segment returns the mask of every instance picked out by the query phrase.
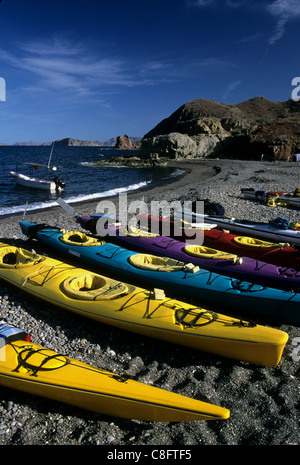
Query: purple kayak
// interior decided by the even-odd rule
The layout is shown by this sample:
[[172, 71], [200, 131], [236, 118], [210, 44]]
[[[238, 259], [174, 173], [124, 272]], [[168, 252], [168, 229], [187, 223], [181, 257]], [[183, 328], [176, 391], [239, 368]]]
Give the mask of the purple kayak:
[[[126, 229], [108, 222], [107, 229], [108, 234], [103, 239], [121, 246], [130, 250], [168, 257], [181, 261], [199, 266], [204, 269], [223, 275], [262, 285], [262, 286], [297, 292], [300, 291], [300, 271], [285, 266], [275, 265], [247, 257], [241, 257], [204, 246], [196, 245], [190, 245], [167, 236], [156, 236], [138, 229], [130, 227]], [[84, 217], [82, 216], [76, 219], [80, 225], [94, 234], [97, 233], [96, 222], [98, 217]]]

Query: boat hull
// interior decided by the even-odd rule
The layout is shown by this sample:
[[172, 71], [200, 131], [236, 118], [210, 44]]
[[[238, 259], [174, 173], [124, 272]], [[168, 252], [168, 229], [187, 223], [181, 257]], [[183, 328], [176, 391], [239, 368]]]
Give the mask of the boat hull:
[[52, 192], [59, 192], [63, 190], [65, 188], [61, 185], [59, 185], [52, 181], [28, 176], [18, 173], [11, 171], [10, 174], [15, 180], [18, 185], [25, 187], [36, 189], [44, 190]]

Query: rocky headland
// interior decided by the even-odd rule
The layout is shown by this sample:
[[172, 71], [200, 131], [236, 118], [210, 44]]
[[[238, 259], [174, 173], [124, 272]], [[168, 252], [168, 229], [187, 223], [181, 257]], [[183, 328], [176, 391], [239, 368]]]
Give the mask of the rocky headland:
[[141, 157], [195, 158], [231, 158], [260, 160], [263, 155], [278, 161], [291, 161], [294, 154], [300, 150], [300, 103], [292, 100], [284, 102], [274, 102], [261, 97], [257, 97], [237, 104], [228, 104], [202, 99], [197, 99], [183, 105], [167, 118], [162, 121], [143, 137], [141, 148]]
[[183, 105], [148, 132], [142, 139], [138, 157], [129, 155], [111, 159], [112, 163], [132, 165], [151, 166], [164, 164], [169, 160], [215, 158], [247, 160], [259, 160], [292, 161], [295, 154], [300, 151], [300, 102], [291, 100], [284, 102], [275, 102], [262, 97], [258, 97], [236, 104], [217, 103], [213, 100], [196, 99]]

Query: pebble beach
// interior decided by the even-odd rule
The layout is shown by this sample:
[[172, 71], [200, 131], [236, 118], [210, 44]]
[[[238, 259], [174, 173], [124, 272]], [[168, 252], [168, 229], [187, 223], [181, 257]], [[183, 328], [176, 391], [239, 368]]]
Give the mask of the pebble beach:
[[[139, 446], [179, 448], [197, 450], [197, 446], [269, 446], [300, 445], [299, 400], [300, 328], [261, 321], [260, 323], [286, 331], [290, 336], [278, 367], [262, 367], [223, 358], [130, 333], [83, 318], [37, 300], [0, 281], [0, 300], [1, 318], [27, 331], [35, 343], [106, 370], [133, 378], [139, 381], [200, 400], [222, 406], [230, 410], [230, 418], [222, 421], [175, 423], [158, 423], [109, 417], [56, 402], [0, 387], [0, 445], [13, 446], [56, 446], [106, 446], [106, 450]], [[252, 187], [256, 189], [292, 191], [300, 186], [300, 165], [296, 163], [278, 162], [274, 163], [216, 159], [179, 161], [169, 164], [185, 171], [185, 175], [171, 183], [128, 195], [128, 201], [143, 200], [148, 206], [152, 200], [181, 201], [192, 201], [206, 199], [219, 203], [225, 208], [225, 214], [238, 218], [265, 222], [280, 216], [295, 222], [300, 221], [299, 209], [269, 206], [242, 198], [241, 187]], [[29, 241], [23, 235], [18, 223], [23, 217], [14, 216], [0, 219], [0, 241], [34, 250], [38, 253], [44, 252], [36, 241]], [[51, 210], [27, 214], [26, 219], [33, 222], [44, 223], [69, 230], [80, 229], [75, 220], [59, 207]], [[87, 216], [96, 213], [98, 202], [74, 205], [78, 214]], [[117, 205], [118, 198], [112, 199]]]

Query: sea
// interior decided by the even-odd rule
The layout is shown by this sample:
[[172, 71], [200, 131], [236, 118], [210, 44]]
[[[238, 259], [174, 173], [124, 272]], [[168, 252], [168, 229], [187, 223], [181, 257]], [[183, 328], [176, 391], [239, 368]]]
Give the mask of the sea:
[[[167, 183], [173, 178], [182, 175], [182, 170], [164, 167], [146, 168], [111, 165], [107, 166], [96, 164], [100, 161], [105, 161], [114, 156], [128, 154], [128, 151], [124, 152], [110, 147], [92, 146], [54, 146], [52, 154], [50, 146], [19, 146], [0, 146], [0, 153], [1, 166], [0, 175], [0, 218], [28, 212], [59, 207], [56, 199], [60, 197], [71, 205], [100, 200], [122, 193], [130, 193], [147, 188], [151, 188], [163, 183]], [[53, 178], [57, 175], [66, 185], [65, 189], [59, 193], [51, 193], [47, 191], [19, 186], [10, 175], [9, 171], [15, 171], [18, 163], [24, 162], [48, 165], [49, 156], [51, 155], [51, 165], [57, 166], [58, 170], [53, 174]], [[133, 151], [129, 154], [135, 155], [139, 151]]]

